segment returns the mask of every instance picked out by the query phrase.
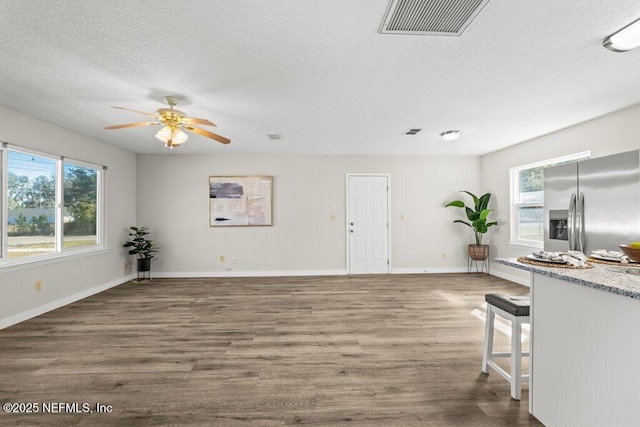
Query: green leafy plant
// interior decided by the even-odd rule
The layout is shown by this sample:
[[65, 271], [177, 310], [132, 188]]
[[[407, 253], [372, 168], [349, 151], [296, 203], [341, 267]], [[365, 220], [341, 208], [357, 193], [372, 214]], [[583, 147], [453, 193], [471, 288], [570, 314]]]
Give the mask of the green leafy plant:
[[488, 216], [493, 210], [487, 208], [492, 193], [487, 193], [479, 197], [468, 191], [460, 191], [471, 196], [474, 202], [473, 208], [466, 206], [464, 202], [460, 200], [455, 200], [444, 206], [447, 207], [453, 207], [464, 208], [469, 221], [457, 220], [452, 221], [455, 223], [461, 223], [473, 229], [476, 243], [478, 245], [482, 245], [482, 238], [487, 232], [490, 227], [497, 225], [497, 221], [488, 222]]
[[137, 255], [139, 259], [149, 259], [153, 258], [153, 253], [157, 252], [158, 250], [153, 241], [145, 238], [146, 235], [150, 234], [148, 231], [148, 227], [144, 226], [138, 227], [132, 226], [128, 228], [132, 231], [128, 235], [132, 238], [122, 246], [130, 248], [128, 252], [131, 255]]

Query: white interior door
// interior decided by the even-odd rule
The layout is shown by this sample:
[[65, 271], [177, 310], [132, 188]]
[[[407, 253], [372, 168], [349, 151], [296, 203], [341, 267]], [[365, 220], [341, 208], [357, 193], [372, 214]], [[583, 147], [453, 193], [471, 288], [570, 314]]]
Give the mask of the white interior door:
[[375, 274], [388, 273], [390, 266], [389, 256], [388, 191], [389, 175], [347, 175], [347, 210], [348, 274]]

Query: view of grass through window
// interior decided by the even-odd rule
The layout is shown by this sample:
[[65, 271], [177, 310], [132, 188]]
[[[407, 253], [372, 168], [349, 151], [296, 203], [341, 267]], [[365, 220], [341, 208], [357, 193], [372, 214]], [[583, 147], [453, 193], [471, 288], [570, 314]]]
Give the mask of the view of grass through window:
[[48, 158], [9, 150], [8, 155], [8, 257], [13, 258], [55, 252], [55, 200], [56, 178], [56, 161]]
[[7, 254], [8, 258], [18, 258], [39, 255], [59, 251], [56, 247], [56, 221], [63, 221], [63, 248], [95, 245], [97, 241], [97, 170], [65, 162], [63, 168], [64, 183], [62, 217], [58, 220], [56, 209], [57, 160], [42, 156], [16, 151], [8, 150], [8, 181]]

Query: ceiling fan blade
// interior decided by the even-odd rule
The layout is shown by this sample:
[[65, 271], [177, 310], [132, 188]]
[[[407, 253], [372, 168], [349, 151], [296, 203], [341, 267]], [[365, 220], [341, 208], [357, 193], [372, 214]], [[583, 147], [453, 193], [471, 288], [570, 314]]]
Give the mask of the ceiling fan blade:
[[112, 108], [120, 109], [133, 112], [150, 117], [156, 117], [156, 113], [149, 113], [122, 107], [112, 106]]
[[104, 127], [104, 129], [109, 130], [110, 130], [133, 127], [144, 126], [157, 125], [162, 124], [159, 122], [135, 122], [137, 123], [132, 123], [117, 125], [110, 126]]
[[216, 127], [218, 126], [214, 123], [206, 119], [186, 117], [183, 119], [185, 123], [190, 124], [197, 124], [206, 125]]
[[221, 136], [211, 132], [198, 128], [190, 126], [184, 126], [184, 129], [188, 131], [193, 132], [206, 137], [217, 141], [224, 144], [228, 144], [230, 143], [230, 139]]

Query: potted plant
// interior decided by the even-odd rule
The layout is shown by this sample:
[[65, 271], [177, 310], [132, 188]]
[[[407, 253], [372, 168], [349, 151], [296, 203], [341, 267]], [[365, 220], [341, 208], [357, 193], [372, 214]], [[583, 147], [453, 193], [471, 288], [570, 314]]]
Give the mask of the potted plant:
[[149, 233], [148, 227], [144, 226], [139, 227], [135, 226], [130, 226], [130, 231], [128, 235], [132, 238], [122, 246], [125, 247], [130, 248], [128, 252], [131, 255], [137, 255], [137, 267], [138, 273], [151, 271], [151, 260], [154, 255], [152, 254], [158, 251], [158, 250], [153, 241], [145, 238]]
[[483, 261], [488, 258], [489, 250], [489, 246], [482, 244], [483, 235], [487, 233], [488, 229], [493, 226], [497, 225], [497, 221], [488, 222], [488, 216], [493, 210], [487, 208], [489, 201], [491, 197], [491, 193], [487, 193], [479, 197], [468, 191], [461, 191], [471, 196], [474, 202], [473, 208], [467, 207], [463, 201], [459, 200], [455, 200], [444, 206], [447, 207], [452, 207], [464, 208], [467, 217], [469, 221], [457, 220], [452, 221], [455, 223], [461, 223], [473, 229], [475, 240], [475, 244], [468, 245], [468, 254], [471, 259], [477, 261]]

